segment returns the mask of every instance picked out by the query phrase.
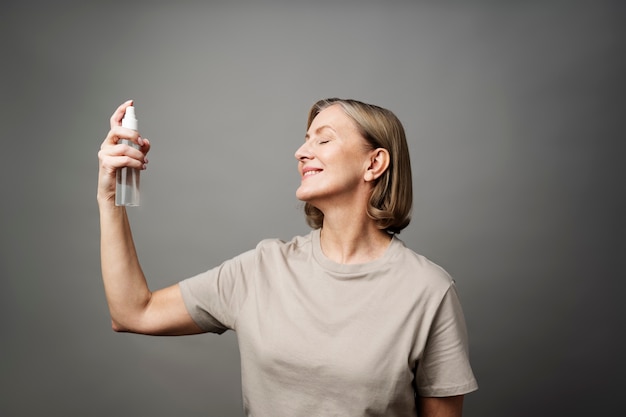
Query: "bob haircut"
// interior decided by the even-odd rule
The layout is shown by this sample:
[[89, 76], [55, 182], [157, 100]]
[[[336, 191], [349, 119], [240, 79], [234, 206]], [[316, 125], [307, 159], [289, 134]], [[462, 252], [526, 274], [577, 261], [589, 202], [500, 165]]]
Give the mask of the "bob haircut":
[[[343, 110], [355, 123], [362, 136], [372, 149], [383, 148], [389, 152], [390, 162], [385, 172], [376, 180], [367, 207], [367, 215], [375, 221], [378, 228], [386, 231], [391, 234], [398, 233], [410, 223], [412, 206], [412, 179], [410, 159], [404, 128], [398, 118], [389, 110], [373, 105], [350, 99], [328, 98], [316, 102], [311, 108], [308, 115], [307, 130], [317, 115], [326, 108], [333, 105], [340, 105]], [[304, 209], [307, 223], [312, 228], [317, 229], [322, 227], [324, 215], [321, 211], [309, 203], [305, 203]]]

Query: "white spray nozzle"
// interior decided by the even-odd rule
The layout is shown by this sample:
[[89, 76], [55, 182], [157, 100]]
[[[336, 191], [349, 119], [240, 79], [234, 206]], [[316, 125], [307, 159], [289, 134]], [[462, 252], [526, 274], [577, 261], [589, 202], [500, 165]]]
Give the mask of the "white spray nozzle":
[[128, 128], [135, 130], [138, 130], [138, 122], [136, 118], [134, 106], [130, 106], [126, 108], [126, 110], [125, 114], [122, 120], [122, 126]]

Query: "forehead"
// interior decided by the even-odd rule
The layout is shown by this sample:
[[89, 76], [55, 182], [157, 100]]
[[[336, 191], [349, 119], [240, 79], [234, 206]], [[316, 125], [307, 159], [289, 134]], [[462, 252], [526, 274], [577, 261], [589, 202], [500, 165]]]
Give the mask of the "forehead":
[[331, 128], [337, 132], [344, 131], [353, 131], [358, 129], [354, 121], [345, 112], [339, 104], [334, 104], [319, 112], [313, 120], [307, 132], [307, 135], [312, 134], [327, 127]]

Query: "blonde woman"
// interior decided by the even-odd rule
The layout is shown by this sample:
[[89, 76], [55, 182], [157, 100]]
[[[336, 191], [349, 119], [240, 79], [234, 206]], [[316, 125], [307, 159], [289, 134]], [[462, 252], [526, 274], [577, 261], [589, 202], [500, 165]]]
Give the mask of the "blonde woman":
[[[186, 280], [154, 292], [149, 289], [136, 254], [125, 208], [115, 206], [115, 170], [125, 167], [145, 169], [150, 143], [136, 132], [119, 126], [129, 101], [121, 105], [111, 117], [111, 128], [99, 152], [98, 204], [100, 208], [102, 273], [114, 330], [155, 335], [182, 335], [235, 330], [240, 348], [244, 410], [247, 416], [382, 416], [461, 417], [464, 395], [478, 388], [469, 361], [466, 326], [453, 280], [443, 269], [406, 247], [396, 235], [409, 224], [412, 204], [411, 166], [404, 130], [396, 116], [386, 109], [354, 100], [328, 99], [316, 102], [310, 110], [305, 140], [295, 153], [301, 182], [295, 194], [305, 203], [305, 215], [312, 232], [286, 242], [273, 239], [260, 242], [256, 248]], [[139, 150], [117, 142], [126, 138], [141, 145]]]

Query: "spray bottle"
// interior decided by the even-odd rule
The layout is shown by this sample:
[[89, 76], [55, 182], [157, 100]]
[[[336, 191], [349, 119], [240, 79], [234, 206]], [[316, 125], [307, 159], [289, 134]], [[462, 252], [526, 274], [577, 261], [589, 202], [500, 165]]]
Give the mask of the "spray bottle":
[[[140, 195], [139, 191], [140, 179], [140, 170], [127, 167], [125, 167], [117, 170], [116, 185], [116, 206], [139, 206]], [[128, 128], [138, 131], [138, 122], [135, 115], [135, 108], [129, 105], [126, 109], [125, 115], [122, 120], [122, 127]], [[133, 147], [139, 150], [139, 145], [127, 139], [121, 139], [118, 143], [123, 143]]]

